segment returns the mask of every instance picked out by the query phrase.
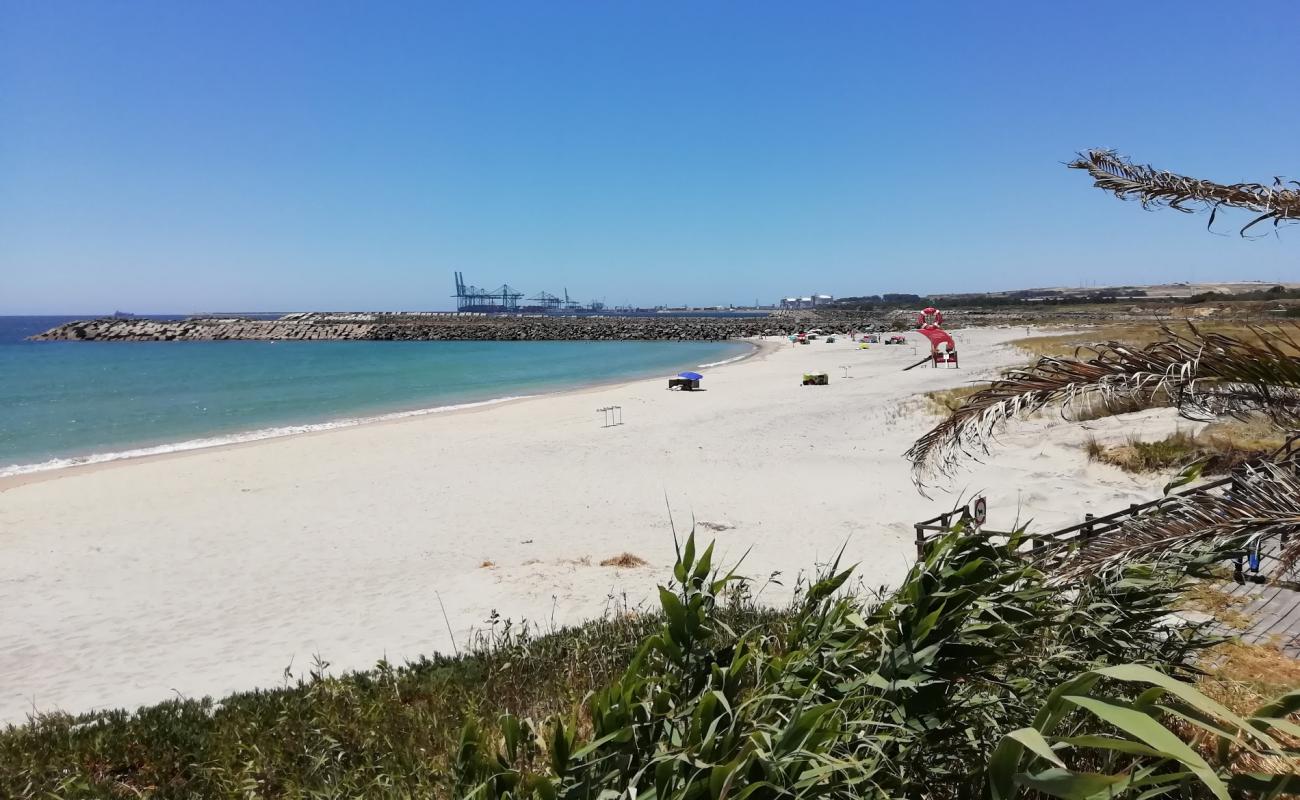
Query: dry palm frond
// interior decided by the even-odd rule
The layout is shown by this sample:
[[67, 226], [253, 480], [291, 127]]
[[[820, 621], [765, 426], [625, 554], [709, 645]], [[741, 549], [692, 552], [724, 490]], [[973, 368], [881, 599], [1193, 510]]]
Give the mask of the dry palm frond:
[[1267, 463], [1246, 471], [1230, 491], [1222, 494], [1194, 493], [1171, 498], [1156, 511], [1132, 518], [1111, 534], [1087, 542], [1064, 560], [1064, 574], [1082, 574], [1110, 566], [1190, 551], [1211, 544], [1235, 544], [1243, 548], [1251, 548], [1267, 539], [1291, 537], [1280, 545], [1277, 554], [1280, 564], [1277, 574], [1286, 575], [1300, 558], [1300, 510], [1300, 482], [1293, 463], [1275, 464]]
[[1211, 210], [1210, 226], [1222, 205], [1254, 211], [1259, 215], [1240, 230], [1242, 234], [1258, 223], [1271, 220], [1276, 227], [1281, 221], [1300, 219], [1300, 183], [1275, 178], [1271, 185], [1254, 183], [1222, 184], [1156, 169], [1148, 165], [1135, 165], [1112, 150], [1089, 150], [1067, 165], [1071, 168], [1086, 170], [1094, 179], [1094, 186], [1113, 193], [1121, 199], [1138, 199], [1145, 208], [1167, 207], [1187, 213], [1199, 210], [1188, 205], [1197, 205]]
[[[926, 476], [951, 474], [963, 458], [987, 454], [998, 430], [1009, 420], [1059, 402], [1063, 413], [1082, 406], [1130, 410], [1134, 407], [1171, 403], [1186, 418], [1202, 420], [1261, 413], [1284, 431], [1300, 429], [1300, 358], [1295, 355], [1296, 340], [1284, 329], [1256, 330], [1258, 345], [1221, 334], [1202, 332], [1190, 324], [1186, 335], [1164, 328], [1165, 339], [1139, 349], [1116, 342], [1094, 345], [1069, 359], [1044, 357], [1029, 368], [1013, 371], [983, 390], [972, 395], [946, 419], [915, 442], [906, 454], [919, 487]], [[1077, 357], [1092, 352], [1093, 358]]]

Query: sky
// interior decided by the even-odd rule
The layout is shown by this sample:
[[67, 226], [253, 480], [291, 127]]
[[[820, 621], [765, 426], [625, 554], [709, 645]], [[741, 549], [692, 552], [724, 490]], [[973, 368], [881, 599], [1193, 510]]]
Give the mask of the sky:
[[1300, 281], [1300, 228], [1246, 241], [1234, 233], [1250, 216], [1234, 215], [1206, 231], [1207, 217], [1146, 211], [1091, 188], [1085, 175], [1062, 166], [1077, 150], [1107, 146], [1159, 167], [1223, 181], [1300, 178], [1299, 6], [1292, 2], [725, 2], [228, 2], [0, 2], [0, 314], [449, 308], [457, 269], [472, 283], [637, 305], [771, 302], [789, 294], [988, 291], [1038, 286], [1225, 280]]

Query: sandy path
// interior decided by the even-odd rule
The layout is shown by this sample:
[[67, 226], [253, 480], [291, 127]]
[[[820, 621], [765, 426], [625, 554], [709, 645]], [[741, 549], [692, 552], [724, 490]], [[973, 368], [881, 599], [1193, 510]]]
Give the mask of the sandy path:
[[[436, 591], [461, 642], [495, 608], [504, 616], [565, 624], [599, 615], [613, 596], [646, 603], [673, 560], [665, 494], [681, 530], [692, 518], [726, 527], [715, 534], [725, 561], [754, 546], [744, 572], [760, 578], [780, 569], [787, 584], [763, 595], [779, 603], [798, 571], [812, 569], [843, 545], [869, 586], [898, 580], [913, 554], [911, 523], [951, 507], [952, 496], [920, 497], [899, 455], [934, 419], [912, 395], [977, 379], [1025, 357], [1003, 344], [1024, 330], [980, 329], [958, 333], [963, 370], [899, 369], [916, 358], [911, 347], [857, 348], [849, 342], [778, 347], [764, 356], [707, 371], [704, 393], [667, 392], [663, 380], [650, 380], [467, 411], [54, 473], [35, 479], [0, 479], [0, 721], [18, 721], [31, 709], [76, 711], [277, 685], [291, 660], [297, 673], [318, 652], [338, 671], [451, 648]], [[1113, 469], [1085, 465], [1080, 428], [1040, 419], [1017, 428], [997, 460], [962, 475], [956, 489], [988, 488], [992, 524], [1009, 523], [1018, 508], [1045, 525], [1077, 521], [1084, 510], [1150, 499], [1158, 481], [1135, 481]], [[644, 557], [651, 566], [634, 569], [600, 567], [598, 561], [625, 551]], [[626, 425], [602, 429], [596, 407], [621, 404]], [[810, 368], [831, 373], [828, 387], [800, 387], [799, 375]], [[1171, 427], [1166, 416], [1152, 415], [1149, 425]]]

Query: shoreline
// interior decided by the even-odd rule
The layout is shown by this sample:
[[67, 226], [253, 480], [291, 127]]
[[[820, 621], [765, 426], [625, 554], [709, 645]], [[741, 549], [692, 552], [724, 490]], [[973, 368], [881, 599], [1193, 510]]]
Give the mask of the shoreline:
[[[258, 443], [302, 436], [316, 435], [362, 426], [393, 423], [431, 415], [454, 414], [479, 411], [496, 406], [564, 394], [579, 393], [631, 384], [654, 379], [647, 377], [619, 377], [589, 382], [582, 386], [573, 386], [530, 394], [514, 395], [436, 406], [397, 410], [364, 416], [346, 416], [323, 421], [254, 429], [109, 452], [50, 459], [32, 464], [17, 464], [0, 468], [0, 493], [29, 483], [57, 478], [69, 473], [149, 460], [182, 456], [193, 453], [254, 445]], [[694, 366], [699, 369], [716, 369], [759, 356], [764, 351], [765, 339], [748, 338], [735, 341], [751, 346], [748, 351], [724, 360]]]

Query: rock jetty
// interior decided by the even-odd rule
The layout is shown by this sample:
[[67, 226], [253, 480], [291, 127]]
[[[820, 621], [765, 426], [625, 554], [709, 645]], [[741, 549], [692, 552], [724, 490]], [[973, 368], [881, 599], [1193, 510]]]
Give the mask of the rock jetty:
[[851, 315], [830, 317], [777, 314], [763, 317], [584, 316], [575, 317], [391, 313], [296, 313], [272, 320], [237, 318], [195, 318], [173, 321], [107, 318], [69, 322], [30, 338], [36, 341], [91, 341], [362, 340], [716, 340], [790, 334], [813, 326], [834, 334], [873, 328], [871, 321]]

